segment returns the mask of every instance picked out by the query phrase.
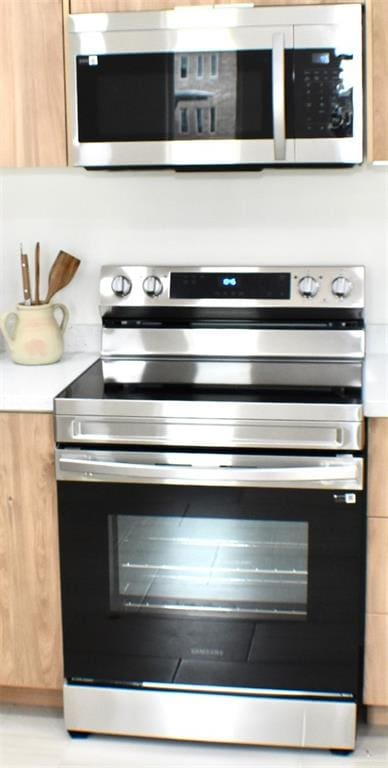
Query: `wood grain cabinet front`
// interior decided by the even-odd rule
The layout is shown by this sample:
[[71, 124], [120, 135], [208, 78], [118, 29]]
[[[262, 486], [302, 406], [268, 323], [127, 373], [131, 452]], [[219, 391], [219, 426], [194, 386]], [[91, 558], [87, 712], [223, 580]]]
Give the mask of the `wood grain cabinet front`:
[[364, 702], [368, 707], [368, 718], [372, 723], [388, 725], [388, 418], [371, 418], [368, 424], [368, 508], [367, 535], [367, 582], [364, 682]]
[[367, 103], [368, 125], [368, 160], [372, 162], [388, 162], [388, 4], [387, 0], [367, 0]]
[[[20, 691], [25, 691], [24, 702], [55, 703], [63, 682], [60, 605], [59, 568], [54, 451], [53, 418], [51, 414], [22, 413], [4, 413], [0, 414], [0, 675], [0, 700], [12, 699], [11, 691], [19, 691], [19, 699], [24, 700]], [[51, 692], [51, 698], [42, 696], [42, 691]]]
[[[70, 13], [109, 12], [143, 10], [162, 10], [179, 6], [196, 5], [225, 4], [231, 3], [235, 4], [237, 0], [214, 0], [214, 4], [208, 0], [70, 0]], [[254, 5], [259, 6], [268, 6], [319, 5], [342, 3], [352, 3], [356, 0], [255, 0]]]
[[0, 167], [65, 166], [67, 161], [66, 140], [64, 61], [63, 28], [63, 9], [62, 0], [0, 0], [0, 108], [1, 118]]

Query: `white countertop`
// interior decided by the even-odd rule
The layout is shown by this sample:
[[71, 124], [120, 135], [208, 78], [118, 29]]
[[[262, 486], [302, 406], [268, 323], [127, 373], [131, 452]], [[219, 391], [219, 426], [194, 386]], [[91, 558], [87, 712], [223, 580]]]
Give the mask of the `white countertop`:
[[53, 408], [53, 398], [68, 384], [88, 367], [99, 357], [98, 353], [77, 352], [64, 354], [63, 358], [58, 362], [50, 365], [21, 365], [13, 363], [5, 351], [0, 353], [0, 411], [20, 411], [51, 412]]
[[370, 417], [388, 417], [388, 354], [369, 354], [366, 359], [364, 379], [364, 408], [365, 416]]

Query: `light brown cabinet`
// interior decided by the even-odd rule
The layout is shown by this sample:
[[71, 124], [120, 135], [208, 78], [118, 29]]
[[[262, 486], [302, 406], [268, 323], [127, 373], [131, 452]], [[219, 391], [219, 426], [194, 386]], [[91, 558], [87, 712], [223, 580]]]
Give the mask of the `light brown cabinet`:
[[63, 166], [67, 163], [64, 78], [63, 29], [63, 9], [62, 0], [0, 0], [0, 108], [1, 118], [0, 167]]
[[[157, 10], [186, 5], [210, 5], [210, 0], [70, 0], [70, 9], [72, 13], [105, 12], [127, 11], [140, 10]], [[308, 5], [344, 3], [352, 3], [356, 0], [255, 0], [254, 4], [258, 6], [295, 5], [307, 4]], [[214, 4], [219, 4], [236, 3], [236, 0], [214, 0]]]
[[[212, 4], [207, 0], [70, 0], [70, 9], [72, 13], [106, 12], [127, 11], [136, 11], [157, 10], [170, 9], [178, 6], [199, 5], [207, 5]], [[214, 0], [214, 4], [225, 4], [237, 2], [236, 0]], [[267, 0], [266, 5], [271, 4], [278, 4], [277, 0], [273, 3]], [[282, 0], [282, 4], [284, 5], [284, 0]]]
[[388, 163], [388, 4], [387, 0], [367, 0], [367, 94], [368, 132], [368, 160], [376, 162], [383, 161]]
[[0, 413], [0, 700], [17, 700], [34, 703], [59, 703], [63, 679], [62, 662], [58, 542], [54, 458], [53, 418], [51, 414], [26, 413]]
[[368, 706], [368, 719], [372, 722], [388, 725], [388, 418], [375, 418], [369, 420], [368, 437], [369, 470], [368, 487], [367, 578], [364, 689], [364, 701]]

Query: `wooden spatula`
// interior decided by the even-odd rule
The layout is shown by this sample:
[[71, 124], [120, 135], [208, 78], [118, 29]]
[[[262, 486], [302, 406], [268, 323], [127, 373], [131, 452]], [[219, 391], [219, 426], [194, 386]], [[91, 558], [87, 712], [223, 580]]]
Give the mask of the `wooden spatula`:
[[48, 291], [45, 299], [45, 303], [48, 303], [55, 294], [66, 286], [70, 282], [78, 268], [80, 263], [79, 259], [61, 250], [58, 254], [50, 270], [48, 278]]

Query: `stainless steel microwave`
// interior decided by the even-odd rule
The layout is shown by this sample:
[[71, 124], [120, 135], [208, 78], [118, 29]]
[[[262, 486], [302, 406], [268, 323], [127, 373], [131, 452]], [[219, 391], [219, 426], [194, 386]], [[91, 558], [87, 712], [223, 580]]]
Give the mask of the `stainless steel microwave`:
[[134, 168], [221, 169], [298, 165], [353, 165], [363, 162], [362, 11], [361, 4], [274, 7], [234, 6], [183, 7], [159, 12], [125, 12], [70, 15], [69, 20], [69, 66], [68, 79], [70, 156], [72, 165], [91, 168], [130, 167]]

